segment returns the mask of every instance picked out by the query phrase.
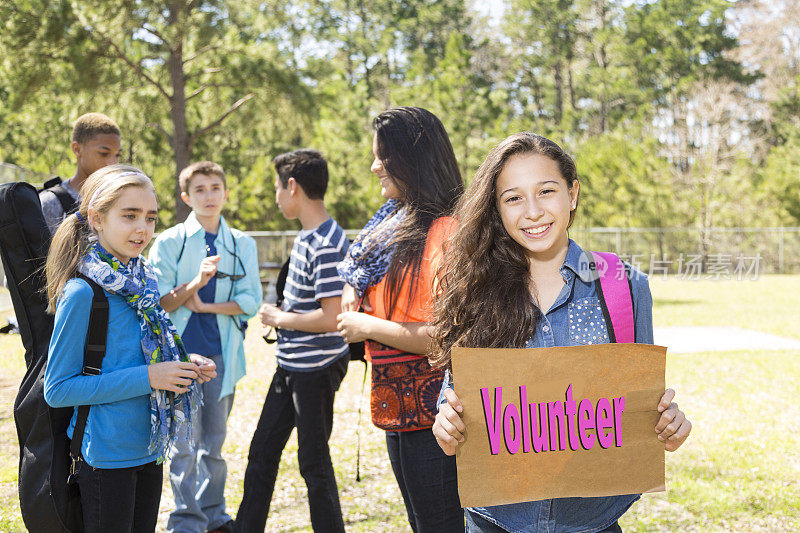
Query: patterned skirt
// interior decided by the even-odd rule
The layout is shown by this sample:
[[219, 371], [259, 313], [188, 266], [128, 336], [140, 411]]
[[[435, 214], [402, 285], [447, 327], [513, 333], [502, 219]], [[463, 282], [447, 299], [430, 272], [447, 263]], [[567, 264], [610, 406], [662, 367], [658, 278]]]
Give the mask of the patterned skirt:
[[374, 425], [388, 431], [410, 431], [432, 428], [437, 410], [437, 401], [444, 377], [444, 370], [431, 367], [426, 356], [405, 353], [372, 341], [366, 341], [372, 364], [371, 397], [371, 417]]

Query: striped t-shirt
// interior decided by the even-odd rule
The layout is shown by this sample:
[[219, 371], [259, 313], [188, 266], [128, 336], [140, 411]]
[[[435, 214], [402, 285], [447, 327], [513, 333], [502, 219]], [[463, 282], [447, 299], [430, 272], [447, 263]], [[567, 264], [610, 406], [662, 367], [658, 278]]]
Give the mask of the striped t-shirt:
[[[295, 239], [290, 258], [289, 270], [284, 291], [282, 309], [289, 312], [306, 313], [322, 308], [319, 301], [324, 298], [341, 296], [344, 283], [337, 271], [337, 265], [344, 258], [348, 248], [349, 242], [342, 228], [331, 218], [314, 230], [299, 233]], [[320, 333], [311, 333], [294, 330], [280, 329], [278, 335], [277, 361], [280, 366], [291, 371], [312, 371], [327, 367], [341, 357], [348, 354], [348, 346], [338, 332]]]

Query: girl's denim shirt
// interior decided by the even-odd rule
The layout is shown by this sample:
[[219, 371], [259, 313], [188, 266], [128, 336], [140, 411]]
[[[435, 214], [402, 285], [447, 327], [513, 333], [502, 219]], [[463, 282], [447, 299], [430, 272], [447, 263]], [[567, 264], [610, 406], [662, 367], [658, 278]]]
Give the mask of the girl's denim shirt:
[[[606, 322], [595, 289], [596, 273], [588, 267], [591, 257], [570, 239], [566, 257], [560, 271], [565, 284], [552, 307], [540, 319], [532, 336], [526, 344], [526, 348], [563, 347], [605, 343], [609, 342]], [[634, 494], [618, 496], [585, 498], [562, 498], [495, 506], [466, 508], [467, 512], [475, 513], [511, 532], [593, 532], [602, 530], [617, 521], [641, 495]], [[652, 301], [647, 276], [631, 266], [628, 270], [633, 295], [635, 338], [636, 343], [653, 344]], [[444, 403], [444, 388], [454, 388], [449, 370], [445, 376], [438, 403]]]

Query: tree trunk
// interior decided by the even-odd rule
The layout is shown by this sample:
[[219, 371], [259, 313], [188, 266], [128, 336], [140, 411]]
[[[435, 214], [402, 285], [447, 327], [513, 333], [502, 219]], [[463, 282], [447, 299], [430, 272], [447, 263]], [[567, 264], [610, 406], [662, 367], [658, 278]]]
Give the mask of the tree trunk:
[[607, 81], [608, 79], [606, 53], [605, 44], [601, 44], [599, 51], [600, 55], [600, 66], [603, 71], [602, 76], [603, 78], [602, 83], [600, 119], [600, 132], [601, 134], [605, 133], [608, 110], [608, 92]]
[[[608, 109], [608, 63], [605, 42], [601, 42], [599, 49], [599, 65], [602, 70], [602, 83], [600, 119], [600, 134], [605, 133], [607, 121]], [[605, 33], [607, 20], [606, 19], [607, 11], [605, 3], [601, 1], [597, 5], [597, 13], [600, 20], [601, 30]]]
[[535, 102], [537, 122], [542, 116], [542, 108], [541, 104], [542, 100], [541, 90], [538, 81], [534, 72], [533, 66], [530, 66], [528, 69], [531, 85], [533, 89]]
[[[364, 42], [369, 43], [373, 42], [370, 39], [371, 36], [367, 26], [367, 12], [363, 0], [359, 0], [358, 3], [359, 14], [361, 25], [362, 35]], [[365, 48], [362, 52], [364, 61], [363, 64], [365, 71], [364, 75], [367, 91], [367, 99], [370, 100], [373, 96], [373, 86], [371, 78], [371, 69], [369, 66], [369, 53]]]
[[573, 84], [573, 75], [571, 59], [568, 64], [568, 87], [570, 102], [570, 106], [573, 111], [577, 110], [576, 99], [576, 95], [575, 90]]
[[554, 76], [556, 113], [555, 122], [560, 125], [563, 114], [562, 76], [561, 69], [561, 62], [557, 61], [554, 66]]
[[170, 100], [170, 112], [173, 128], [173, 145], [175, 168], [175, 222], [183, 222], [189, 214], [190, 210], [180, 197], [181, 193], [178, 176], [183, 169], [191, 163], [191, 148], [186, 117], [185, 74], [183, 68], [183, 31], [181, 18], [183, 9], [180, 3], [173, 3], [170, 7], [169, 25], [177, 27], [176, 40], [171, 44], [169, 58], [169, 72], [173, 91]]

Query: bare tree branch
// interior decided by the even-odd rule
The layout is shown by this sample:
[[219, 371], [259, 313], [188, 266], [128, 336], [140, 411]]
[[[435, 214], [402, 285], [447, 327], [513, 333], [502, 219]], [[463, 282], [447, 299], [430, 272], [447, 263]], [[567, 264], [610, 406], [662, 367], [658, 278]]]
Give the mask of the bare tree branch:
[[185, 75], [185, 79], [188, 80], [193, 79], [197, 77], [202, 74], [214, 74], [225, 71], [224, 69], [217, 67], [207, 67], [200, 71], [188, 72]]
[[98, 32], [103, 38], [116, 52], [117, 57], [121, 59], [137, 72], [140, 76], [152, 85], [164, 96], [168, 99], [171, 99], [171, 95], [165, 90], [164, 86], [147, 74], [143, 69], [140, 63], [137, 63], [127, 57], [117, 44], [99, 32]]
[[192, 61], [205, 53], [215, 49], [220, 48], [220, 45], [207, 45], [196, 52], [191, 56], [183, 60], [184, 65]]
[[140, 63], [134, 61], [123, 52], [119, 45], [98, 28], [97, 25], [84, 18], [83, 22], [93, 30], [97, 34], [101, 37], [104, 42], [113, 48], [116, 57], [122, 60], [127, 64], [142, 78], [152, 85], [164, 96], [168, 99], [172, 99], [170, 95], [161, 83], [154, 79], [145, 72]]
[[240, 89], [241, 85], [233, 83], [205, 83], [186, 97], [186, 102], [202, 93], [205, 90], [209, 88], [213, 88], [217, 89], [221, 88]]
[[149, 33], [160, 40], [163, 45], [169, 45], [168, 40], [163, 36], [159, 32], [148, 25], [142, 23], [142, 29]]
[[163, 128], [160, 124], [154, 123], [149, 123], [145, 125], [162, 133], [167, 139], [171, 147], [173, 144], [173, 136]]
[[211, 86], [208, 84], [204, 84], [190, 94], [185, 98], [185, 101], [189, 102], [188, 101], [202, 93], [205, 89], [209, 88]]
[[198, 138], [209, 131], [218, 126], [229, 116], [245, 103], [256, 96], [254, 93], [250, 93], [237, 101], [224, 113], [219, 117], [208, 125], [196, 131], [190, 136], [189, 144], [190, 148]]

